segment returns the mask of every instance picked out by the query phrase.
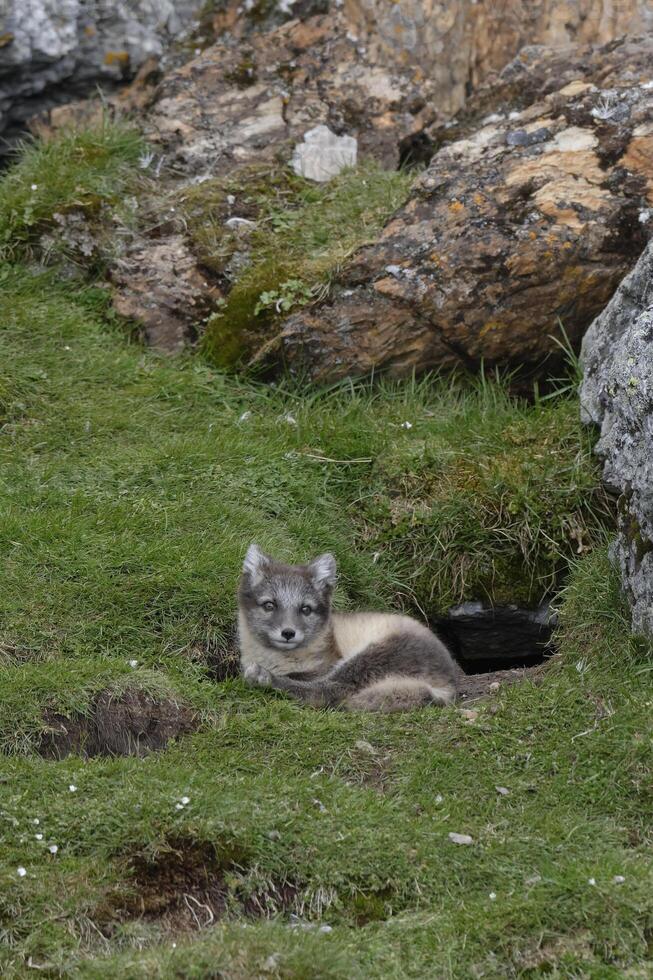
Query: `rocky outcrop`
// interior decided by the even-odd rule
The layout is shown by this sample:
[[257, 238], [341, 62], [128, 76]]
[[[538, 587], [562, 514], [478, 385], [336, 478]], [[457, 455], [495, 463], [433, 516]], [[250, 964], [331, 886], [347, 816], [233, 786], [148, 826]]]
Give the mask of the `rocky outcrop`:
[[434, 82], [439, 109], [447, 116], [461, 108], [472, 91], [507, 64], [526, 45], [540, 44], [554, 47], [585, 43], [602, 44], [625, 34], [650, 31], [653, 27], [653, 8], [647, 0], [625, 0], [616, 4], [606, 0], [511, 0], [497, 4], [496, 0], [462, 0], [456, 3], [435, 0], [344, 0], [352, 30], [378, 64], [408, 66]]
[[631, 604], [633, 630], [653, 636], [653, 243], [651, 243], [633, 270], [625, 279], [606, 308], [590, 327], [583, 341], [582, 356], [584, 378], [581, 390], [581, 407], [584, 421], [601, 425], [601, 436], [596, 449], [604, 461], [604, 479], [609, 488], [619, 494], [618, 519], [619, 530], [612, 551], [621, 571], [622, 581]]
[[305, 132], [323, 123], [335, 134], [357, 138], [359, 154], [373, 157], [394, 168], [399, 160], [399, 142], [435, 120], [436, 114], [426, 106], [433, 88], [426, 82], [415, 80], [411, 71], [386, 69], [373, 62], [349, 32], [342, 12], [301, 21], [294, 20], [266, 34], [253, 34], [246, 43], [230, 34], [166, 77], [158, 89], [145, 122], [152, 143], [159, 146], [169, 161], [188, 175], [226, 174], [233, 167], [264, 161], [289, 160], [294, 145], [303, 139]]
[[[288, 318], [275, 342], [266, 346], [265, 357], [298, 366], [320, 382], [382, 369], [396, 375], [438, 367], [519, 366], [535, 372], [557, 347], [562, 328], [575, 345], [638, 257], [652, 225], [648, 208], [653, 198], [653, 38], [616, 42], [604, 48], [555, 52], [529, 49], [506, 69], [498, 85], [482, 93], [482, 104], [495, 110], [478, 124], [469, 114], [449, 128], [459, 137], [439, 150], [403, 208], [391, 220], [377, 242], [360, 250], [341, 273], [328, 301]], [[530, 93], [539, 93], [535, 102], [525, 105]]]
[[213, 5], [203, 18], [203, 29], [208, 37], [219, 38], [227, 32], [241, 40], [251, 37], [252, 33], [269, 31], [292, 19], [303, 20], [315, 15], [343, 11], [350, 40], [365, 49], [368, 60], [382, 68], [411, 72], [416, 80], [431, 83], [436, 96], [437, 111], [443, 118], [461, 109], [472, 90], [500, 70], [526, 45], [539, 44], [554, 46], [586, 43], [603, 44], [625, 34], [643, 33], [653, 29], [653, 8], [647, 0], [621, 0], [616, 4], [606, 0], [511, 0], [497, 4], [496, 0], [401, 0], [331, 0], [285, 0], [281, 2], [224, 0]]
[[87, 93], [98, 83], [109, 86], [132, 76], [148, 57], [160, 55], [167, 43], [189, 25], [202, 4], [200, 0], [96, 0], [90, 3], [85, 0], [4, 0], [0, 5], [0, 132], [23, 125], [29, 118], [44, 109]]

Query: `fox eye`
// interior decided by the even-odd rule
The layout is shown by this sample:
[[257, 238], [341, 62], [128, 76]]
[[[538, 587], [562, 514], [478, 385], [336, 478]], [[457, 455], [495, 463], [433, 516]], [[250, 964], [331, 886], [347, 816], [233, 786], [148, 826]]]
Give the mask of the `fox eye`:
[[300, 611], [302, 615], [307, 616], [311, 614], [313, 610], [311, 606], [305, 604], [301, 606]]
[[267, 612], [272, 612], [276, 607], [276, 602], [269, 600], [264, 602], [263, 602], [261, 607]]

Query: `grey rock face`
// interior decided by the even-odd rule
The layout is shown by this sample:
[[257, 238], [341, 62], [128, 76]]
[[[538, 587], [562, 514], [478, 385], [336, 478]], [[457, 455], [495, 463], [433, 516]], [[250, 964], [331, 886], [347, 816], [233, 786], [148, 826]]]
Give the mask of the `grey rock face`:
[[132, 76], [148, 56], [161, 54], [168, 40], [183, 31], [201, 6], [201, 0], [0, 0], [0, 132], [19, 127], [34, 114], [72, 97], [87, 93], [97, 83], [115, 83]]
[[601, 425], [601, 436], [596, 450], [604, 460], [604, 480], [609, 487], [619, 494], [619, 534], [613, 546], [613, 556], [620, 566], [623, 584], [631, 602], [633, 631], [653, 635], [653, 240], [633, 270], [625, 279], [602, 314], [593, 322], [583, 341], [582, 356], [584, 379], [581, 391], [581, 408], [583, 421]]

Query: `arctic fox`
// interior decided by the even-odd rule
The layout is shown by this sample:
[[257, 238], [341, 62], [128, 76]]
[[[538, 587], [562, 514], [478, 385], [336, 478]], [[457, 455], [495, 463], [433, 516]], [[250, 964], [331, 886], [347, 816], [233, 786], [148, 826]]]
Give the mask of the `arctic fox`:
[[338, 706], [349, 710], [398, 711], [429, 704], [448, 704], [456, 695], [456, 667], [445, 645], [427, 628], [408, 616], [373, 612], [341, 613], [331, 611], [331, 594], [336, 581], [336, 563], [332, 554], [324, 554], [305, 565], [287, 565], [273, 560], [252, 543], [246, 554], [239, 590], [239, 637], [242, 674], [250, 684], [275, 688], [315, 706]]

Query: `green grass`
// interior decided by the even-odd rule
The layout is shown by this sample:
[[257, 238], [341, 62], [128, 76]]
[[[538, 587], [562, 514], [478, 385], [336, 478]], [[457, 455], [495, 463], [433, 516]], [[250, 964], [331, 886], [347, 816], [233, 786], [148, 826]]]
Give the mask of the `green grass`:
[[[312, 299], [327, 295], [333, 277], [353, 251], [376, 236], [387, 219], [405, 200], [415, 174], [388, 171], [371, 162], [347, 171], [325, 185], [316, 185], [288, 176], [265, 181], [265, 194], [259, 191], [261, 177], [249, 178], [253, 188], [244, 187], [245, 193], [235, 197], [247, 207], [253, 205], [258, 225], [251, 238], [251, 257], [228, 295], [225, 306], [209, 320], [203, 349], [218, 367], [242, 366], [264, 339], [272, 337], [278, 318]], [[204, 222], [195, 234], [202, 254], [211, 265], [211, 251], [217, 254], [219, 263], [224, 261], [224, 231], [212, 247], [206, 236], [211, 236], [211, 225]], [[199, 185], [193, 199], [214, 198], [215, 187]]]
[[[212, 968], [231, 976], [340, 977], [496, 977], [536, 975], [618, 977], [628, 965], [651, 966], [650, 751], [651, 672], [647, 652], [630, 638], [615, 578], [600, 544], [578, 562], [564, 602], [560, 657], [543, 683], [507, 691], [471, 725], [455, 709], [384, 718], [312, 711], [233, 681], [212, 683], [206, 658], [225, 638], [233, 621], [235, 585], [244, 548], [252, 538], [282, 557], [298, 559], [331, 547], [342, 565], [339, 603], [399, 606], [411, 595], [422, 605], [451, 593], [429, 551], [421, 559], [407, 530], [403, 547], [378, 500], [408, 500], [408, 475], [418, 504], [460, 495], [478, 456], [479, 499], [505, 500], [506, 535], [516, 517], [506, 480], [485, 474], [490, 452], [530, 501], [539, 482], [545, 507], [590, 497], [594, 467], [566, 397], [530, 407], [510, 400], [498, 386], [430, 383], [303, 393], [263, 388], [220, 375], [194, 359], [169, 360], [141, 350], [103, 319], [104, 292], [86, 288], [73, 302], [51, 277], [4, 270], [2, 284], [3, 386], [9, 393], [1, 439], [0, 501], [3, 563], [0, 739], [7, 754], [3, 767], [1, 903], [3, 976], [21, 975], [28, 958], [52, 976], [203, 976]], [[32, 752], [48, 708], [71, 714], [89, 711], [97, 691], [131, 686], [190, 701], [205, 719], [199, 732], [148, 758], [44, 761]], [[212, 929], [171, 933], [169, 920], [137, 914], [143, 890], [133, 870], [149, 859], [168, 867], [182, 851], [179, 895], [192, 886], [193, 848], [208, 856], [225, 885], [226, 918]], [[556, 476], [557, 493], [547, 489], [547, 470], [516, 465], [542, 453]], [[290, 929], [290, 912], [333, 931]], [[257, 894], [272, 918], [242, 918]], [[450, 830], [472, 834], [474, 846], [458, 847], [448, 840]], [[566, 531], [557, 536], [555, 566], [568, 545]], [[469, 548], [472, 530], [446, 546]], [[413, 533], [427, 541], [428, 521]], [[422, 490], [416, 460], [424, 456]]]
[[[0, 183], [0, 258], [15, 258], [27, 255], [34, 251], [54, 251], [59, 255], [76, 251], [72, 242], [66, 242], [66, 225], [73, 214], [87, 222], [100, 221], [100, 211], [109, 205], [119, 205], [128, 186], [134, 182], [137, 162], [145, 144], [137, 129], [124, 123], [105, 120], [99, 127], [82, 131], [65, 131], [50, 141], [36, 140], [23, 144], [19, 158]], [[37, 248], [42, 236], [53, 230], [53, 238]], [[79, 236], [81, 230], [77, 227], [71, 230]]]
[[1, 334], [5, 354], [0, 381], [7, 409], [1, 450], [0, 495], [4, 585], [0, 599], [0, 642], [7, 655], [0, 677], [4, 693], [0, 744], [23, 746], [40, 735], [44, 707], [80, 710], [98, 691], [135, 675], [127, 662], [138, 659], [140, 672], [165, 670], [166, 683], [204, 709], [206, 659], [228, 641], [234, 617], [234, 596], [244, 548], [253, 539], [278, 556], [294, 561], [331, 549], [339, 558], [342, 604], [387, 605], [437, 613], [458, 599], [539, 600], [557, 579], [566, 556], [591, 547], [600, 535], [605, 503], [597, 490], [597, 469], [569, 398], [530, 407], [510, 399], [500, 387], [435, 381], [304, 393], [253, 385], [223, 376], [196, 359], [174, 361], [144, 353], [97, 317], [106, 301], [103, 289], [85, 289], [73, 303], [48, 275], [25, 275], [6, 268], [3, 275]]
[[[653, 693], [650, 647], [629, 635], [628, 618], [604, 540], [611, 516], [572, 391], [530, 405], [509, 397], [501, 382], [430, 379], [314, 391], [286, 383], [268, 388], [218, 372], [196, 357], [163, 358], [130, 342], [108, 314], [105, 289], [57, 281], [57, 275], [6, 266], [0, 268], [0, 751], [0, 971], [4, 977], [201, 977], [370, 978], [650, 977], [653, 967], [653, 863], [651, 859], [651, 708]], [[569, 577], [561, 604], [560, 650], [541, 681], [504, 690], [470, 722], [456, 707], [383, 717], [311, 710], [233, 679], [216, 684], [209, 663], [230, 643], [240, 562], [251, 539], [284, 559], [299, 560], [330, 548], [340, 560], [339, 604], [439, 612], [462, 597], [536, 602]], [[68, 717], [92, 713], [96, 694], [133, 690], [186, 702], [198, 711], [200, 730], [147, 757], [45, 760], [35, 751], [52, 711]], [[292, 211], [288, 242], [302, 241], [329, 280], [304, 214]], [[18, 255], [36, 239], [18, 212], [8, 244]], [[224, 915], [207, 929], [206, 867]], [[469, 847], [452, 844], [451, 831], [473, 836]], [[57, 209], [77, 195], [69, 190], [58, 195]], [[47, 208], [34, 228], [48, 227]], [[105, 184], [106, 200], [119, 184]]]

